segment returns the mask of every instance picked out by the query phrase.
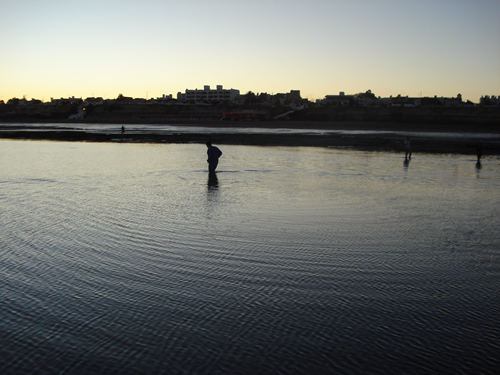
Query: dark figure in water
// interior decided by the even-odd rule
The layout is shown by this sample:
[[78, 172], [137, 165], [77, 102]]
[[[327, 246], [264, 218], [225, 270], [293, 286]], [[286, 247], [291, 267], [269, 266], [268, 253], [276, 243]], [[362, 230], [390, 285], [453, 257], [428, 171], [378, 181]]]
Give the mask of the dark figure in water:
[[121, 133], [124, 134], [125, 132], [125, 128], [123, 125], [121, 128]]
[[405, 148], [405, 159], [409, 157], [411, 159], [412, 152], [411, 154], [410, 138], [408, 136], [404, 142]]
[[216, 169], [218, 164], [219, 158], [222, 154], [222, 153], [219, 148], [213, 146], [211, 142], [209, 140], [207, 143], [206, 141], [208, 159], [207, 160], [207, 161], [209, 165], [209, 172], [213, 173]]
[[479, 163], [482, 156], [482, 145], [480, 142], [476, 147], [477, 156], [477, 160]]

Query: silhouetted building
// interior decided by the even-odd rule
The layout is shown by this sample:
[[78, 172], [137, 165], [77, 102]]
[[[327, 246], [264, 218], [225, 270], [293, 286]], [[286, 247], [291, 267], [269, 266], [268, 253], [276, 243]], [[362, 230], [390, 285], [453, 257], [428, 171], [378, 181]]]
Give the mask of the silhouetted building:
[[83, 104], [86, 105], [92, 104], [93, 105], [101, 105], [104, 103], [104, 99], [101, 97], [89, 97], [84, 100]]
[[399, 95], [396, 97], [390, 97], [390, 105], [394, 107], [414, 107], [421, 104], [421, 98], [411, 98], [407, 96], [403, 96]]
[[300, 90], [291, 90], [289, 94], [288, 95], [288, 99], [291, 100], [295, 100], [299, 101], [302, 100], [300, 93]]
[[344, 92], [339, 92], [339, 95], [326, 95], [324, 99], [320, 100], [317, 101], [317, 103], [328, 105], [339, 106], [348, 106], [351, 102], [353, 100], [353, 96], [351, 95], [347, 95], [346, 96]]
[[225, 101], [231, 102], [235, 100], [240, 94], [239, 90], [233, 89], [223, 89], [223, 85], [217, 85], [217, 89], [210, 89], [211, 86], [205, 85], [203, 90], [196, 89], [192, 90], [186, 89], [184, 94], [180, 92], [177, 95], [177, 100], [181, 102], [194, 103], [227, 102]]
[[482, 106], [500, 106], [500, 97], [492, 96], [491, 97], [487, 95], [486, 96], [482, 96], [479, 101], [479, 105]]

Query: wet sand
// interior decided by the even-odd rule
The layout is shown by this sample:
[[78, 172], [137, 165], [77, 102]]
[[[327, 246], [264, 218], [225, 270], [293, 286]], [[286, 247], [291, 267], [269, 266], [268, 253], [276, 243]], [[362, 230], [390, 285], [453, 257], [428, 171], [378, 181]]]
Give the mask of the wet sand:
[[[247, 128], [323, 130], [361, 130], [365, 131], [376, 130], [377, 134], [245, 134], [240, 130], [236, 133], [219, 133], [215, 132], [166, 134], [159, 134], [154, 132], [135, 134], [131, 132], [121, 134], [117, 126], [117, 133], [103, 132], [97, 133], [71, 129], [51, 128], [48, 123], [46, 128], [35, 127], [28, 124], [4, 124], [0, 129], [0, 139], [50, 140], [55, 141], [106, 142], [190, 143], [205, 143], [208, 138], [215, 144], [274, 146], [303, 146], [353, 148], [358, 150], [403, 152], [404, 136], [391, 132], [411, 132], [412, 152], [475, 154], [478, 142], [483, 143], [483, 155], [500, 155], [500, 139], [457, 137], [452, 133], [489, 134], [500, 134], [500, 126], [484, 126], [417, 124], [380, 123], [360, 122], [315, 122], [291, 121], [247, 122], [200, 121], [175, 124], [179, 126], [201, 126], [209, 128]], [[423, 133], [431, 132], [447, 133], [451, 136], [435, 138]], [[69, 126], [75, 123], [67, 122]]]

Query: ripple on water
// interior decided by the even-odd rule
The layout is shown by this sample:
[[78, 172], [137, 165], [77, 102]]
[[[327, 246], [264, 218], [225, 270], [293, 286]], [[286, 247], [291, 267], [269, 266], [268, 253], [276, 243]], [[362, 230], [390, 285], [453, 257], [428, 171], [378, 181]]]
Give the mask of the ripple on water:
[[[104, 145], [72, 144], [73, 148], [40, 142], [4, 142], [4, 147], [24, 147], [28, 159], [22, 163], [12, 158], [0, 174], [1, 224], [1, 326], [0, 369], [5, 373], [107, 373], [345, 373], [476, 372], [491, 373], [498, 367], [499, 325], [498, 310], [499, 248], [497, 244], [499, 208], [495, 203], [499, 172], [483, 167], [488, 183], [462, 162], [451, 157], [418, 156], [405, 171], [402, 161], [392, 154], [347, 152], [329, 149], [226, 147], [217, 181], [210, 181], [191, 155], [206, 152], [195, 145]], [[45, 165], [29, 159], [30, 155], [43, 155]]]

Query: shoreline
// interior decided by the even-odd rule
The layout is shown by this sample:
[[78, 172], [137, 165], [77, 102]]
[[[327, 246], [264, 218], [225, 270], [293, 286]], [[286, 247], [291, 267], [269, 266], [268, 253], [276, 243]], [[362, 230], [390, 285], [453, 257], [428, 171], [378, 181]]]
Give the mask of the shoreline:
[[286, 129], [321, 130], [370, 130], [393, 131], [439, 132], [482, 133], [500, 134], [500, 124], [464, 123], [454, 123], [444, 124], [429, 122], [422, 123], [418, 122], [351, 121], [303, 121], [281, 120], [259, 121], [233, 121], [211, 120], [174, 120], [164, 121], [129, 118], [109, 119], [104, 118], [100, 119], [74, 120], [65, 119], [39, 120], [25, 119], [21, 121], [9, 120], [0, 120], [0, 131], [2, 126], [11, 125], [11, 127], [23, 127], [28, 128], [33, 124], [51, 124], [100, 125], [104, 124], [121, 126], [122, 125], [143, 125], [200, 127], [217, 128], [254, 128], [275, 129], [282, 128]]
[[[204, 127], [208, 129], [227, 128], [251, 128], [274, 129], [366, 131], [378, 131], [376, 134], [291, 134], [219, 133], [208, 132], [198, 133], [185, 133], [159, 134], [152, 131], [148, 133], [119, 132], [119, 127], [116, 133], [104, 132], [91, 132], [79, 130], [71, 130], [70, 125], [97, 125], [96, 123], [69, 121], [35, 122], [46, 126], [33, 126], [34, 123], [24, 122], [0, 123], [0, 139], [23, 140], [38, 140], [82, 142], [116, 142], [139, 143], [204, 143], [210, 138], [214, 144], [229, 145], [329, 147], [345, 148], [369, 151], [383, 151], [404, 152], [403, 143], [405, 136], [385, 132], [411, 132], [412, 149], [413, 153], [447, 153], [475, 155], [477, 143], [481, 142], [483, 146], [483, 155], [500, 155], [500, 138], [486, 139], [482, 140], [465, 138], [442, 137], [436, 138], [427, 136], [423, 133], [436, 132], [443, 133], [500, 134], [500, 128], [496, 126], [482, 126], [380, 123], [356, 122], [315, 122], [293, 121], [246, 122], [202, 121], [168, 124], [173, 126], [190, 127]], [[68, 124], [68, 128], [50, 127], [50, 124]]]

